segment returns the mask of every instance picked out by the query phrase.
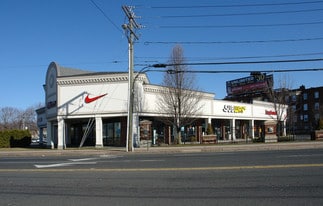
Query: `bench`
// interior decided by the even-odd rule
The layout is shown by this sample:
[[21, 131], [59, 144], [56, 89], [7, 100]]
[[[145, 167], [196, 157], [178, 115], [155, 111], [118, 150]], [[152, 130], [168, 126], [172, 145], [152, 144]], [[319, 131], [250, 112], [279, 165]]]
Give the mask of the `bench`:
[[315, 133], [315, 139], [318, 140], [322, 140], [323, 138], [323, 130], [316, 130]]
[[202, 141], [203, 145], [205, 143], [211, 144], [211, 143], [215, 144], [216, 142], [217, 136], [215, 135], [203, 135], [202, 137]]

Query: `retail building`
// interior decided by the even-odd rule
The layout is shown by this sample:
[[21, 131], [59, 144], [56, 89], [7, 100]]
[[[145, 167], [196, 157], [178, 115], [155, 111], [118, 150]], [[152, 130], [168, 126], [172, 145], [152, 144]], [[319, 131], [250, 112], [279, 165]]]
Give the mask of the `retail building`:
[[[46, 74], [44, 88], [46, 106], [37, 110], [40, 130], [40, 134], [46, 126], [47, 132], [46, 142], [49, 147], [61, 149], [86, 145], [99, 147], [108, 146], [126, 146], [127, 132], [128, 100], [128, 72], [94, 72], [62, 67], [53, 61], [49, 66]], [[263, 138], [269, 141], [277, 141], [276, 132], [277, 115], [272, 103], [257, 101], [250, 103], [244, 103], [221, 100], [216, 100], [214, 93], [200, 92], [202, 96], [200, 103], [201, 109], [193, 124], [182, 127], [184, 141], [193, 141], [200, 142], [205, 134], [207, 125], [212, 125], [216, 135], [217, 141], [233, 141]], [[173, 144], [172, 127], [164, 124], [160, 119], [162, 113], [157, 110], [157, 103], [159, 94], [164, 91], [164, 87], [150, 83], [146, 73], [136, 73], [134, 94], [135, 100], [133, 126], [133, 139], [134, 147], [140, 147], [143, 141], [151, 140], [152, 144], [162, 143], [167, 144]], [[287, 107], [282, 111], [286, 113]], [[282, 119], [284, 126], [286, 120]]]

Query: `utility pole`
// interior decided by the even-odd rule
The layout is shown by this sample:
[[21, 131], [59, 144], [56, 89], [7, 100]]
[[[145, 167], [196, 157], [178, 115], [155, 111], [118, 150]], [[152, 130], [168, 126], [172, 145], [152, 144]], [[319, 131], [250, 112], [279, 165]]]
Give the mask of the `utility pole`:
[[122, 6], [122, 8], [128, 19], [128, 23], [127, 24], [123, 24], [122, 27], [125, 31], [128, 41], [128, 47], [129, 53], [128, 51], [129, 58], [128, 63], [129, 61], [128, 70], [128, 108], [127, 129], [127, 135], [126, 148], [128, 152], [133, 151], [133, 114], [134, 94], [134, 85], [133, 81], [134, 81], [133, 77], [134, 73], [134, 54], [133, 47], [134, 41], [139, 39], [135, 32], [136, 29], [140, 29], [140, 27], [137, 23], [135, 19], [136, 17], [133, 11], [132, 12], [133, 7], [129, 6]]

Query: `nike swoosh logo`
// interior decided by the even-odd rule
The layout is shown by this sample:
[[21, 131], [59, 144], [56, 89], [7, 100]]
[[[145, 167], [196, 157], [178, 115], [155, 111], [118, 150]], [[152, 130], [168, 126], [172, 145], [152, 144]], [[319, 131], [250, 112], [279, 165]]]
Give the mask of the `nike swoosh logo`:
[[88, 94], [85, 99], [85, 103], [87, 103], [87, 104], [92, 102], [106, 95], [108, 95], [106, 94], [108, 93], [104, 94], [90, 98]]

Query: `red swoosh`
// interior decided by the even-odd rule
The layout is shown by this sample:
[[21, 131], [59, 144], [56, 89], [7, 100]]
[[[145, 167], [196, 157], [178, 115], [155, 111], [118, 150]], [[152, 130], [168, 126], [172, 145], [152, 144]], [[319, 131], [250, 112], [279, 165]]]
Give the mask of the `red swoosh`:
[[90, 98], [88, 94], [85, 99], [85, 103], [87, 103], [87, 104], [92, 102], [106, 95], [108, 95], [106, 94], [108, 93], [104, 94]]

